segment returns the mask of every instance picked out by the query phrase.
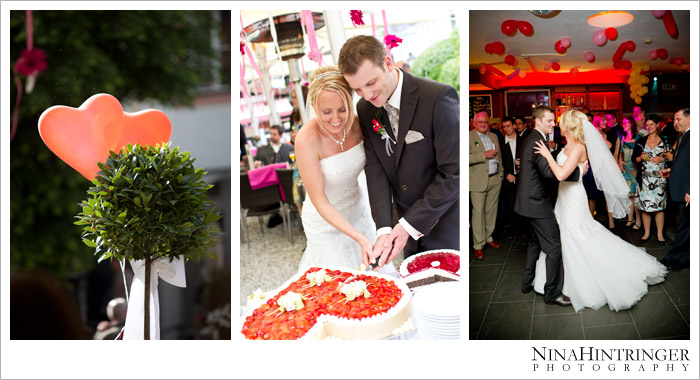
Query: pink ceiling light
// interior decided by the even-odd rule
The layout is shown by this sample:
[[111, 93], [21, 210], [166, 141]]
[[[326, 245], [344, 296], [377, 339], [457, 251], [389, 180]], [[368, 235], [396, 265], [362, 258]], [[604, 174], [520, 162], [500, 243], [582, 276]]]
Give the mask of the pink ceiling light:
[[628, 12], [622, 11], [605, 11], [591, 16], [587, 19], [587, 23], [592, 26], [602, 28], [617, 27], [622, 26], [628, 24], [634, 20], [634, 16]]

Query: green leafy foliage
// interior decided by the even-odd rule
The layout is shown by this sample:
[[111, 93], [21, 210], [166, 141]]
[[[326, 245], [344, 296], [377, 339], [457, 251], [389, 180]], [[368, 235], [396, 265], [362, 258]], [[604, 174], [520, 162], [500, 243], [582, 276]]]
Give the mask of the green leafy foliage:
[[448, 84], [455, 88], [459, 94], [460, 88], [460, 67], [459, 63], [460, 57], [460, 42], [458, 30], [454, 30], [450, 38], [437, 42], [429, 47], [413, 61], [412, 70], [413, 74]]
[[[62, 278], [90, 269], [96, 264], [90, 249], [78, 239], [81, 229], [72, 223], [89, 182], [48, 150], [38, 134], [37, 126], [40, 113], [57, 104], [78, 107], [90, 96], [99, 93], [109, 93], [121, 100], [156, 100], [164, 104], [190, 105], [200, 86], [212, 81], [211, 75], [214, 53], [211, 48], [211, 32], [218, 29], [211, 11], [114, 11], [42, 10], [33, 12], [34, 46], [46, 52], [48, 68], [38, 75], [32, 94], [24, 93], [19, 110], [18, 132], [10, 144], [10, 254], [12, 269], [43, 268]], [[14, 63], [26, 46], [25, 11], [10, 11], [10, 57]], [[11, 79], [11, 108], [15, 106], [16, 85]], [[9, 130], [11, 115], [7, 115], [6, 125]]]
[[105, 163], [98, 163], [100, 171], [92, 182], [95, 186], [88, 190], [89, 198], [81, 203], [82, 210], [78, 215], [75, 224], [83, 226], [83, 241], [102, 260], [111, 258], [133, 260], [155, 259], [161, 257], [172, 259], [182, 255], [186, 261], [204, 259], [207, 255], [216, 258], [209, 250], [215, 243], [219, 230], [213, 223], [222, 216], [211, 208], [212, 204], [205, 192], [212, 187], [201, 179], [207, 173], [201, 168], [195, 168], [188, 152], [180, 153], [177, 147], [171, 150], [169, 143], [159, 147], [130, 145], [119, 153], [111, 152]]

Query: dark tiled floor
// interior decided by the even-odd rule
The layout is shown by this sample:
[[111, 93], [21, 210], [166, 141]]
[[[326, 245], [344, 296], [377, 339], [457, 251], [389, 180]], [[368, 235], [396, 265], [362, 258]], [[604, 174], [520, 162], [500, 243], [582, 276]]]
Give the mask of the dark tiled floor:
[[[520, 340], [535, 339], [594, 340], [689, 339], [690, 301], [690, 271], [669, 272], [664, 283], [649, 287], [649, 293], [638, 303], [629, 310], [613, 312], [606, 306], [598, 310], [585, 309], [576, 314], [573, 308], [545, 304], [542, 295], [521, 293], [520, 284], [527, 247], [527, 238], [509, 239], [497, 233], [494, 237], [502, 244], [498, 249], [485, 247], [485, 259], [478, 261], [473, 258], [473, 250], [470, 249], [469, 284], [470, 316], [470, 339], [515, 339]], [[653, 235], [645, 244], [639, 244], [642, 232], [624, 227], [624, 222], [617, 222], [616, 234], [627, 241], [645, 247], [648, 253], [660, 259], [666, 254], [668, 247], [660, 246]], [[667, 239], [673, 239], [675, 225], [665, 227]]]

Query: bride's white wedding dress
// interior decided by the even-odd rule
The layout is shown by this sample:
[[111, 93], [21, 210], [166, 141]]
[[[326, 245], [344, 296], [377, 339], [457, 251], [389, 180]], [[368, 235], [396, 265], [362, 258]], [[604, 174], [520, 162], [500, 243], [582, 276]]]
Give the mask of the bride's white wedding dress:
[[[646, 294], [649, 286], [663, 281], [668, 269], [640, 248], [633, 245], [620, 238], [592, 218], [589, 209], [585, 189], [582, 182], [571, 182], [561, 181], [559, 185], [558, 196], [554, 212], [559, 225], [564, 273], [563, 293], [571, 298], [572, 305], [577, 312], [585, 307], [598, 309], [607, 303], [611, 309], [616, 311], [630, 308]], [[534, 288], [537, 293], [543, 293], [546, 276], [545, 254], [541, 253], [537, 263]], [[562, 166], [568, 157], [562, 152], [557, 156], [557, 163]]]
[[[376, 240], [376, 229], [371, 214], [365, 179], [362, 175], [366, 160], [364, 145], [362, 141], [359, 144], [345, 151], [323, 159], [320, 162], [324, 178], [326, 195], [331, 205], [356, 229], [374, 244]], [[302, 212], [302, 221], [307, 240], [307, 246], [300, 261], [299, 270], [318, 265], [345, 267], [351, 269], [356, 269], [362, 264], [360, 245], [352, 239], [332, 226], [318, 212], [308, 196], [303, 203]], [[393, 274], [397, 274], [395, 267], [391, 264], [383, 267], [379, 272]]]

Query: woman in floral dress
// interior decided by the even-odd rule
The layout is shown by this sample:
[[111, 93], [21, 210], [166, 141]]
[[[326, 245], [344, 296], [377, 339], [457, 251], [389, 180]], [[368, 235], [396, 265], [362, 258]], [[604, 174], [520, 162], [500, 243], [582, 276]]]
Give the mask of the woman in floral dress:
[[644, 233], [640, 242], [646, 242], [650, 236], [651, 215], [654, 214], [657, 231], [657, 239], [662, 246], [666, 243], [663, 236], [664, 216], [664, 210], [666, 206], [667, 194], [667, 184], [666, 179], [661, 177], [660, 170], [666, 168], [666, 160], [663, 155], [671, 148], [660, 138], [658, 125], [660, 118], [656, 115], [648, 115], [646, 123], [648, 135], [639, 139], [634, 149], [632, 160], [640, 165], [637, 177], [638, 183], [635, 202], [637, 208], [641, 210]]

